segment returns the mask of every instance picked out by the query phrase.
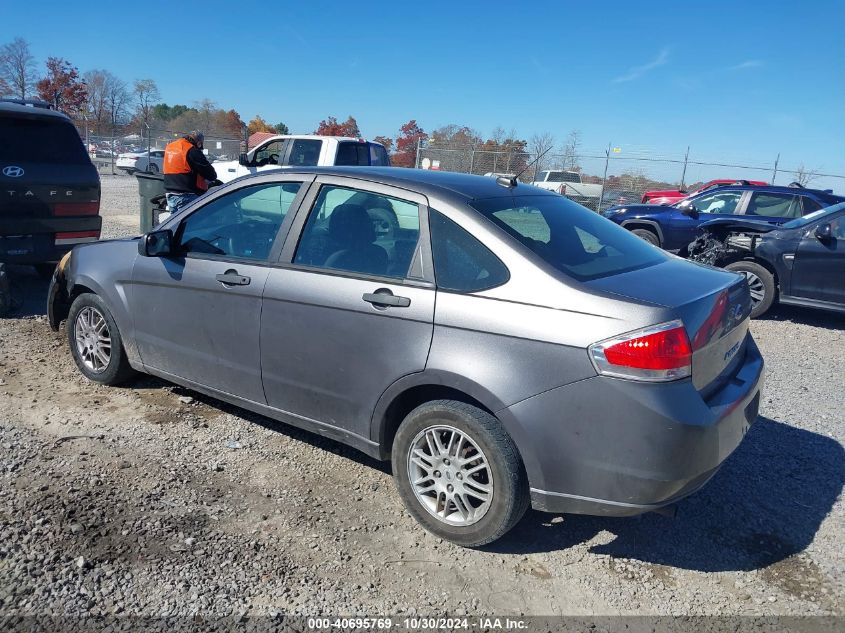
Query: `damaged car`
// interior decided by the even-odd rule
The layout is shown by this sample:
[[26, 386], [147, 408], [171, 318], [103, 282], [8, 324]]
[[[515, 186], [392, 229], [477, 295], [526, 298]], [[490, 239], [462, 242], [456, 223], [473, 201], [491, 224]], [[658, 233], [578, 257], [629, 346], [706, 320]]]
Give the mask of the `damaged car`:
[[752, 319], [763, 315], [775, 302], [845, 312], [845, 203], [839, 203], [778, 226], [762, 221], [737, 218], [722, 218], [703, 223], [700, 227], [701, 233], [690, 245], [688, 259], [745, 274], [753, 302]]

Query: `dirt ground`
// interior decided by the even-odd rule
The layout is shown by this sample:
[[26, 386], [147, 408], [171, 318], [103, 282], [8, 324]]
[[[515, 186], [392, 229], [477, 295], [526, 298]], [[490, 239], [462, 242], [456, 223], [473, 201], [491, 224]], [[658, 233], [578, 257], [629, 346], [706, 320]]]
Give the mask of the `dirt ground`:
[[[387, 466], [351, 449], [155, 379], [141, 377], [125, 388], [99, 387], [82, 378], [70, 358], [64, 333], [52, 333], [43, 315], [46, 283], [25, 270], [18, 270], [16, 288], [24, 300], [17, 315], [0, 321], [0, 615], [45, 613], [92, 614], [453, 614], [602, 615], [625, 614], [843, 614], [845, 575], [842, 488], [845, 477], [845, 317], [783, 307], [751, 327], [769, 365], [760, 418], [717, 476], [701, 491], [681, 503], [676, 519], [654, 515], [625, 519], [546, 515], [530, 511], [509, 536], [481, 551], [461, 549], [425, 533], [402, 508]], [[137, 222], [132, 177], [104, 178], [103, 213], [109, 235], [132, 233]]]

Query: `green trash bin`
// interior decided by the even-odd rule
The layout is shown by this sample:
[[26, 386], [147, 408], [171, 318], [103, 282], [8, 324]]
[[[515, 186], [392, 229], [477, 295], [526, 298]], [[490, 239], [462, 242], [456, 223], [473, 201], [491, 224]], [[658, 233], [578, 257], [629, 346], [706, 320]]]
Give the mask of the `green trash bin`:
[[138, 181], [140, 204], [140, 230], [143, 234], [149, 231], [158, 224], [158, 214], [166, 209], [166, 204], [163, 197], [165, 195], [164, 178], [163, 174], [156, 174], [139, 172], [135, 174]]

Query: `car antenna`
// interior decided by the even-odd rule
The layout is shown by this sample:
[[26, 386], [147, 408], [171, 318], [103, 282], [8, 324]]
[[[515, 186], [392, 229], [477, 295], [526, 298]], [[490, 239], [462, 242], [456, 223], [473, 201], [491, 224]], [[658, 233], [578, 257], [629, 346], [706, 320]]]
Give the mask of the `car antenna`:
[[517, 186], [519, 177], [546, 154], [552, 149], [549, 147], [541, 153], [532, 161], [523, 168], [520, 172], [515, 175], [510, 177], [504, 176], [499, 176], [496, 180], [497, 184], [510, 188], [514, 188]]

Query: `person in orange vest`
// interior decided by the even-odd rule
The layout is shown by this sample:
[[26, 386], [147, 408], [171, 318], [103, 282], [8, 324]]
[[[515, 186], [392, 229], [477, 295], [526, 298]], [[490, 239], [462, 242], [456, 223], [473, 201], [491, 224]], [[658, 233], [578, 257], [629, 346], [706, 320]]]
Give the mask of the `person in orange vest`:
[[194, 130], [183, 137], [170, 143], [166, 146], [163, 164], [164, 180], [164, 186], [166, 191], [168, 212], [174, 213], [208, 189], [210, 181], [216, 180], [217, 176], [215, 169], [208, 161], [202, 150], [204, 138], [204, 133]]

